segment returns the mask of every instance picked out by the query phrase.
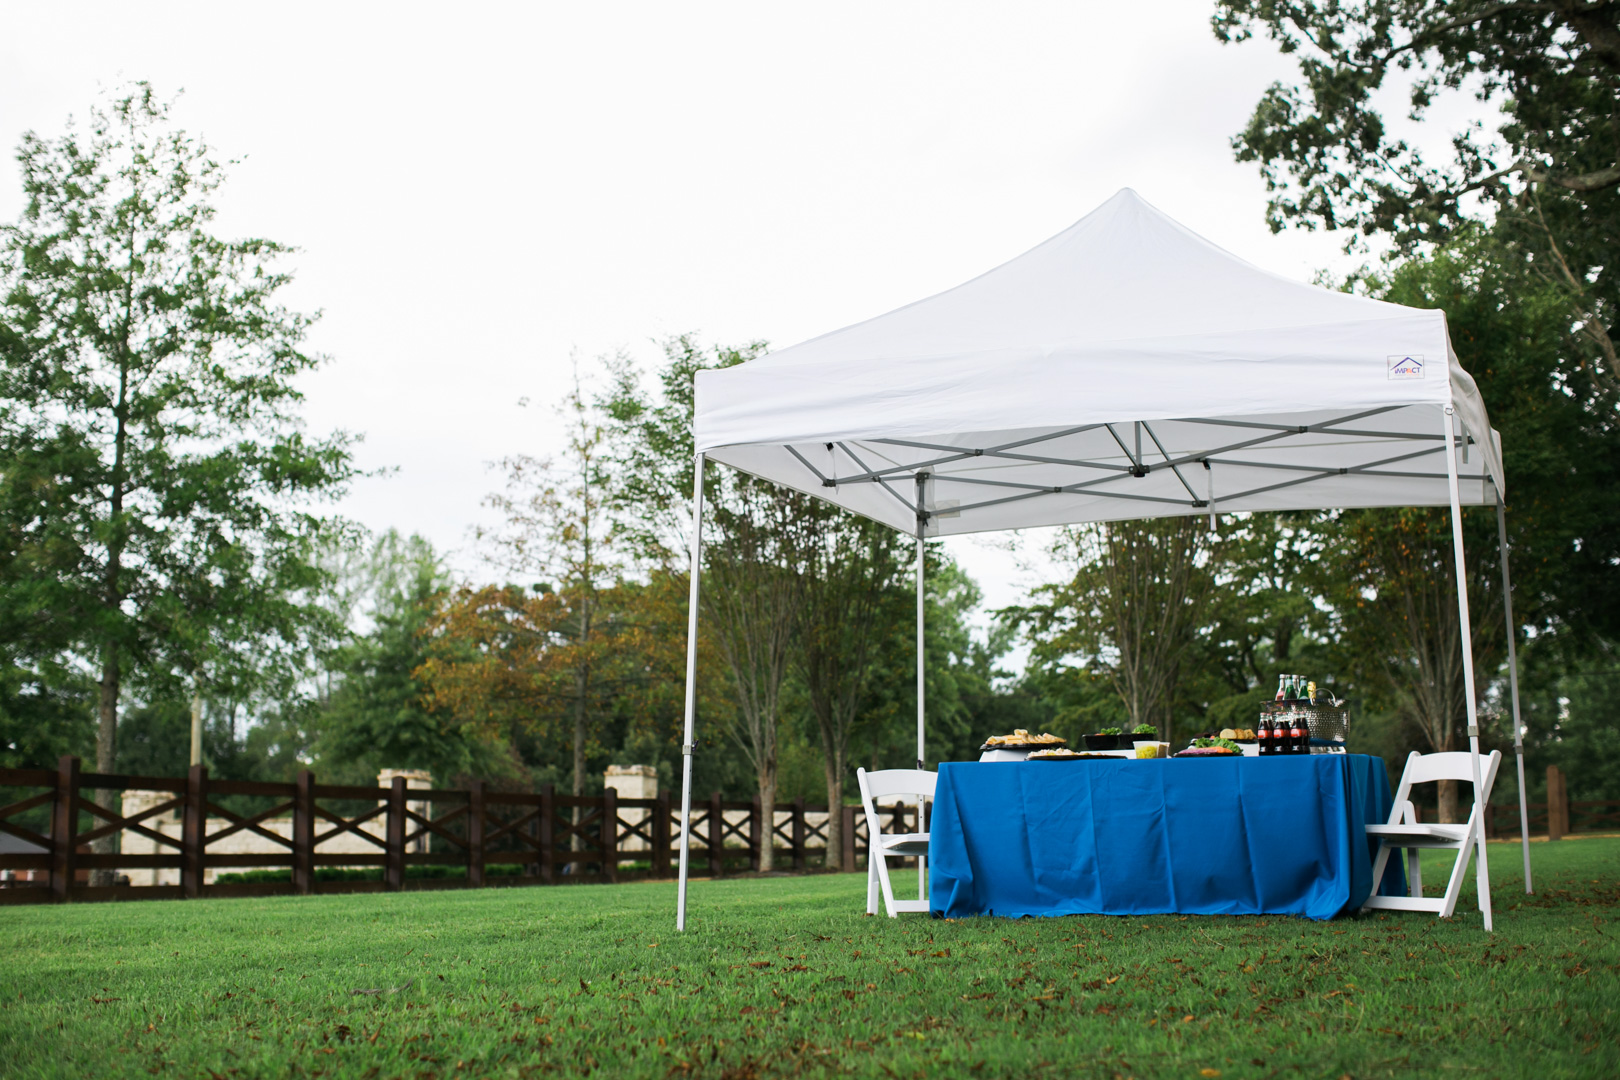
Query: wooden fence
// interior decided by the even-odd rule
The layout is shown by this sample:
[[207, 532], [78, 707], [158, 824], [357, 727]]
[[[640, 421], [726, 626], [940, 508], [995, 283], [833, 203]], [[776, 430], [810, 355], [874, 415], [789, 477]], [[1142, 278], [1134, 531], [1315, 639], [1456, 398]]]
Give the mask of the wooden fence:
[[[194, 765], [186, 779], [85, 773], [77, 757], [63, 757], [56, 771], [0, 769], [0, 832], [17, 839], [0, 856], [0, 903], [316, 893], [618, 881], [674, 877], [679, 854], [678, 800], [619, 798], [614, 789], [590, 798], [557, 794], [550, 785], [538, 792], [499, 791], [475, 781], [468, 790], [409, 789], [403, 776], [387, 787], [324, 785], [306, 770], [292, 783], [210, 780], [206, 768]], [[826, 808], [779, 802], [769, 816], [757, 801], [725, 800], [717, 793], [692, 805], [690, 872], [697, 877], [758, 870], [764, 843], [771, 843], [777, 867], [801, 871], [825, 851]], [[849, 805], [840, 809], [845, 839], [840, 870], [854, 872], [867, 850], [865, 816]], [[178, 885], [91, 884], [95, 871], [178, 870]], [[160, 792], [128, 817], [94, 801], [96, 791]], [[220, 868], [289, 870], [286, 880], [213, 883], [208, 880]], [[123, 835], [146, 838], [155, 853], [100, 853], [98, 842]], [[885, 809], [888, 831], [915, 830], [916, 807]], [[255, 834], [261, 853], [209, 850], [243, 831]], [[322, 880], [321, 868], [370, 868], [375, 880]], [[179, 811], [179, 835], [152, 827], [156, 819]], [[449, 868], [454, 876], [413, 877], [411, 867]], [[332, 851], [332, 840], [351, 838], [360, 851]]]
[[[1559, 836], [1576, 832], [1620, 831], [1620, 800], [1572, 800], [1567, 803], [1568, 828], [1559, 830]], [[1512, 839], [1520, 834], [1519, 809], [1517, 804], [1491, 804], [1486, 821], [1487, 837]], [[1551, 835], [1548, 803], [1527, 803], [1529, 829], [1532, 835]]]

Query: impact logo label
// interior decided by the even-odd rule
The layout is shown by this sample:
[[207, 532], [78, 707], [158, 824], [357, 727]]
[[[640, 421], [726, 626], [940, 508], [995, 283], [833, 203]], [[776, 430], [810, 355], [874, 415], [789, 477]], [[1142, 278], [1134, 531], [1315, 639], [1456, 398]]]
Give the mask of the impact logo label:
[[1388, 379], [1393, 380], [1424, 379], [1424, 361], [1422, 355], [1392, 355], [1387, 357]]

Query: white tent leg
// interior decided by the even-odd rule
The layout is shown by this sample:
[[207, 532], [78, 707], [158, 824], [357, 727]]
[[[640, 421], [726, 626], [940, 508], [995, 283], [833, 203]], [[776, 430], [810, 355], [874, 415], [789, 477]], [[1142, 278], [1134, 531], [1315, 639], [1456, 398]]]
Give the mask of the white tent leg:
[[678, 880], [677, 931], [685, 931], [689, 864], [692, 758], [694, 735], [699, 594], [702, 539], [704, 453], [696, 453], [693, 504], [692, 546], [689, 591], [689, 608], [683, 741], [682, 748], [682, 785]]
[[[916, 555], [916, 670], [917, 720], [916, 769], [924, 770], [925, 750], [925, 576], [924, 501], [926, 474], [919, 473], [916, 480], [918, 517]], [[926, 878], [926, 859], [920, 855], [917, 859], [918, 879], [918, 900], [927, 899]], [[918, 795], [918, 832], [924, 830], [924, 799]]]
[[916, 681], [917, 705], [916, 732], [916, 768], [924, 769], [925, 744], [925, 648], [924, 609], [924, 582], [925, 544], [919, 528], [916, 549], [916, 583], [917, 599], [916, 622], [916, 650], [917, 658]]
[[1471, 628], [1466, 586], [1466, 578], [1455, 430], [1454, 407], [1448, 404], [1444, 408], [1445, 457], [1447, 469], [1454, 548], [1456, 587], [1459, 614], [1470, 749], [1476, 812], [1470, 816], [1475, 823], [1473, 832], [1477, 869], [1477, 886], [1484, 927], [1489, 932], [1492, 928], [1492, 919], [1484, 828], [1485, 810], [1479, 750], [1479, 732], [1472, 652]]
[[1517, 673], [1515, 629], [1512, 608], [1507, 537], [1505, 527], [1505, 509], [1500, 492], [1497, 492], [1497, 515], [1509, 662], [1510, 690], [1517, 770], [1525, 892], [1529, 894], [1533, 893], [1530, 859], [1527, 800], [1522, 739], [1523, 729], [1521, 718]]

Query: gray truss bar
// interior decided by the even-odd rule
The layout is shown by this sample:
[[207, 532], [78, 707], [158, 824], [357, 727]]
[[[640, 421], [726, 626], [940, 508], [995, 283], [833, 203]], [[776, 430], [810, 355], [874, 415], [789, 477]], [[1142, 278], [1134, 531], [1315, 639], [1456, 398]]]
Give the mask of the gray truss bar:
[[784, 444], [787, 450], [816, 476], [823, 486], [828, 486], [829, 478], [822, 473], [793, 446], [790, 444]]
[[[1140, 426], [1146, 430], [1150, 438], [1161, 455], [1168, 462], [1171, 456], [1166, 452], [1159, 439], [1148, 423], [1144, 422]], [[1196, 504], [1199, 500], [1197, 495], [1182, 475], [1176, 465], [1170, 465], [1171, 469]]]
[[[881, 477], [875, 477], [877, 484], [878, 483], [908, 509], [919, 515], [923, 515], [924, 511], [920, 505], [915, 506], [898, 493], [888, 482]], [[864, 471], [868, 473], [873, 472], [844, 442], [836, 442], [836, 446], [841, 449]]]
[[1147, 472], [1139, 459], [1140, 455], [1133, 455], [1131, 451], [1120, 438], [1110, 423], [1104, 426], [1134, 467], [1131, 471], [1133, 476], [1139, 476]]
[[987, 451], [985, 456], [1008, 460], [1096, 469], [1114, 472], [1131, 473], [1132, 467], [1109, 463], [1053, 458], [1036, 455], [1020, 454]]
[[[1302, 431], [1300, 425], [1286, 425], [1208, 418], [1189, 417], [1176, 419], [1172, 422], [1196, 423], [1219, 426], [1242, 427], [1272, 430]], [[1324, 424], [1341, 424], [1407, 407], [1402, 405], [1378, 407], [1341, 417], [1335, 420], [1322, 422]], [[1307, 425], [1303, 430], [1310, 430], [1323, 425]]]
[[1434, 447], [1361, 465], [1327, 470], [1319, 470], [1313, 475], [1252, 489], [1223, 497], [1223, 502], [1233, 501], [1270, 491], [1311, 482], [1324, 478], [1335, 476], [1362, 473], [1380, 466], [1444, 451], [1445, 447]]

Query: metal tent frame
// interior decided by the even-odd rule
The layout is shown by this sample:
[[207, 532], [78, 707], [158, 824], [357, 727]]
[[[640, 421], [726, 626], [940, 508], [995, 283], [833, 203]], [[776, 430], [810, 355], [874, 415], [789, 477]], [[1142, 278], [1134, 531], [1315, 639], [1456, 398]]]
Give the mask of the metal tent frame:
[[[1460, 508], [1466, 504], [1496, 506], [1507, 635], [1526, 893], [1532, 892], [1523, 752], [1504, 500], [1488, 468], [1464, 474], [1477, 435], [1462, 428], [1452, 404], [1415, 403], [1344, 411], [1322, 410], [1312, 422], [1288, 424], [1265, 418], [1213, 417], [1132, 420], [1010, 433], [1006, 439], [847, 439], [823, 443], [780, 444], [805, 470], [792, 486], [814, 492], [872, 484], [892, 498], [887, 510], [867, 514], [894, 526], [913, 520], [917, 541], [917, 765], [925, 759], [924, 549], [926, 537], [1008, 527], [975, 522], [978, 512], [1036, 500], [1060, 501], [1059, 519], [1074, 522], [1196, 515], [1274, 510], [1403, 505], [1450, 506], [1470, 746], [1476, 802], [1481, 788], [1478, 710]], [[683, 754], [677, 930], [686, 926], [698, 608], [701, 572], [704, 451], [695, 460]], [[1399, 482], [1404, 498], [1393, 503], [1366, 482]], [[1480, 898], [1487, 931], [1492, 925], [1489, 894]], [[1482, 861], [1485, 853], [1482, 813], [1476, 837]], [[902, 493], [906, 477], [913, 483], [913, 498]], [[940, 499], [941, 487], [958, 498]]]

